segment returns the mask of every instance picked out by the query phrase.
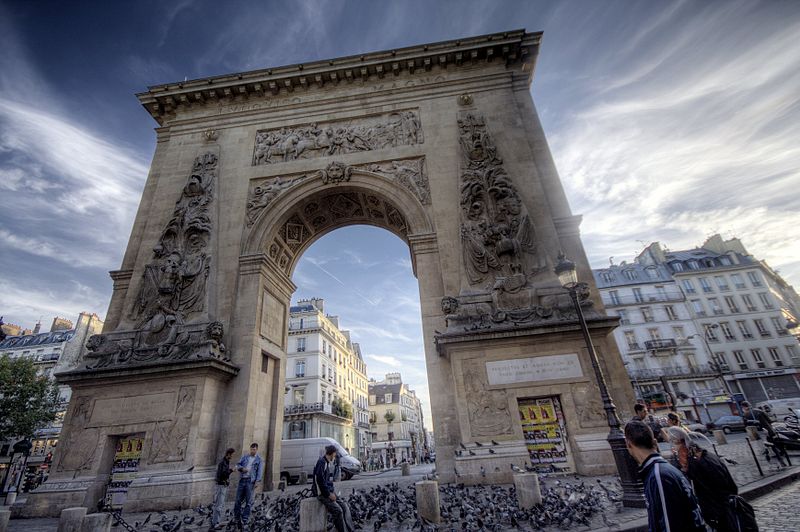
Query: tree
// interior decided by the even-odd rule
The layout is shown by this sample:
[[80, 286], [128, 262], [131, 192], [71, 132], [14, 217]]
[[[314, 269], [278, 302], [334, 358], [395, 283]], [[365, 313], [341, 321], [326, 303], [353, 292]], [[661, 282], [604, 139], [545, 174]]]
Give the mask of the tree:
[[36, 367], [32, 359], [28, 357], [20, 357], [12, 358], [8, 355], [1, 355], [0, 360], [0, 441], [11, 439], [16, 437], [29, 438], [33, 436], [36, 430], [45, 426], [54, 420], [59, 409], [59, 390], [55, 381], [43, 375], [38, 375]]
[[387, 423], [390, 424], [395, 420], [395, 415], [393, 411], [389, 410], [385, 412], [384, 419], [385, 417]]

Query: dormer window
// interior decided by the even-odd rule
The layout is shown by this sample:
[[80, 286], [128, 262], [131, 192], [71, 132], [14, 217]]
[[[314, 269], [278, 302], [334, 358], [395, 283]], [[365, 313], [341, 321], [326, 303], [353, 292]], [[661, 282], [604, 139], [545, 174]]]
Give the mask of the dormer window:
[[623, 275], [629, 280], [634, 280], [637, 278], [637, 274], [635, 270], [631, 269], [628, 269], [623, 271]]
[[682, 263], [680, 262], [674, 262], [670, 264], [670, 265], [673, 271], [679, 272], [680, 271], [684, 271], [684, 267]]

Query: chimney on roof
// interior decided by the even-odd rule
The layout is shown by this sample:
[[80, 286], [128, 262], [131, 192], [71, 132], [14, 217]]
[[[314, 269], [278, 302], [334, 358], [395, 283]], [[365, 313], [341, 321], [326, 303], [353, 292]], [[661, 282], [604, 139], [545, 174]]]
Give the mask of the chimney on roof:
[[64, 318], [58, 317], [54, 317], [50, 330], [52, 332], [59, 331], [68, 330], [72, 329], [72, 325], [73, 325], [71, 321]]
[[37, 334], [40, 332], [41, 328], [41, 318], [36, 324], [32, 332], [33, 334]]
[[321, 312], [324, 312], [324, 299], [320, 298], [312, 298], [308, 301]]

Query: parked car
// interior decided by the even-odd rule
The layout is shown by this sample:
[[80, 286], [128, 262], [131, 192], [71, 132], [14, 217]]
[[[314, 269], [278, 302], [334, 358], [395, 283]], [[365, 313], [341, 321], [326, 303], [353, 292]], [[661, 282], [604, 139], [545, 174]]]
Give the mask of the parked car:
[[708, 432], [708, 430], [705, 424], [699, 423], [689, 423], [684, 425], [691, 431], [694, 432], [698, 432], [704, 434]]
[[708, 428], [712, 430], [723, 430], [724, 433], [728, 434], [735, 431], [745, 432], [746, 426], [744, 419], [740, 416], [726, 415], [719, 418], [713, 422], [708, 424]]
[[319, 457], [323, 455], [325, 446], [334, 445], [337, 449], [337, 458], [343, 480], [349, 480], [356, 474], [361, 473], [361, 465], [359, 461], [348, 453], [336, 440], [327, 437], [317, 438], [282, 440], [281, 449], [280, 478], [288, 484], [296, 484], [304, 472], [306, 478], [312, 478], [314, 467]]

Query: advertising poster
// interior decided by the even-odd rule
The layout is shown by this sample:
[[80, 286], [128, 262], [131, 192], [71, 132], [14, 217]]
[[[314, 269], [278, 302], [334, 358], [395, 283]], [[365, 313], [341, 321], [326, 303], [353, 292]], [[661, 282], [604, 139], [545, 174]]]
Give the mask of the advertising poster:
[[137, 437], [130, 438], [122, 438], [118, 441], [113, 462], [110, 481], [106, 493], [106, 502], [112, 507], [118, 509], [122, 507], [126, 499], [128, 488], [131, 482], [135, 479], [142, 453], [143, 442], [143, 438]]
[[548, 464], [553, 464], [562, 469], [568, 470], [569, 460], [567, 454], [567, 435], [565, 430], [563, 416], [559, 400], [556, 396], [536, 399], [520, 399], [518, 405], [518, 411], [525, 441], [531, 462], [533, 466], [544, 466]]

